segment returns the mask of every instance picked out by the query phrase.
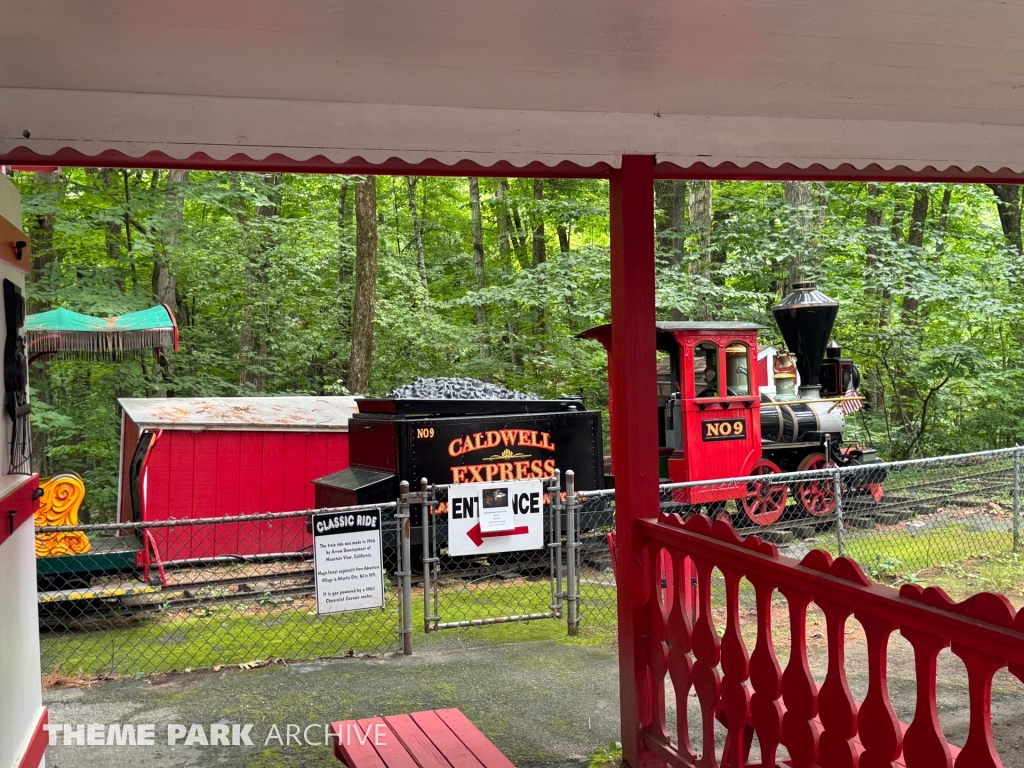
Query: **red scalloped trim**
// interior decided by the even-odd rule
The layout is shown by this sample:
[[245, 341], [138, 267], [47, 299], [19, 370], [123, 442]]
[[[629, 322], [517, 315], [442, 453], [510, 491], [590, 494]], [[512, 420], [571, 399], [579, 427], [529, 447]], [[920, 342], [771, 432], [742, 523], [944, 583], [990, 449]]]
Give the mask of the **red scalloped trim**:
[[697, 514], [689, 516], [684, 520], [676, 513], [661, 515], [659, 522], [665, 525], [710, 538], [776, 559], [779, 557], [777, 546], [764, 541], [756, 535], [750, 535], [744, 538], [740, 537], [731, 523], [727, 520], [720, 518], [713, 522], [706, 516]]
[[1024, 611], [1019, 614], [1005, 596], [997, 593], [987, 592], [978, 593], [958, 603], [953, 601], [941, 587], [930, 587], [922, 589], [919, 585], [907, 584], [900, 589], [900, 597], [918, 602], [949, 613], [971, 618], [1005, 628], [1024, 632], [1024, 621], [1021, 617]]
[[872, 584], [859, 565], [854, 560], [844, 557], [833, 558], [830, 553], [824, 550], [815, 549], [810, 552], [800, 561], [799, 565], [833, 577], [864, 586], [871, 586]]
[[564, 160], [552, 165], [538, 160], [519, 166], [507, 161], [498, 161], [491, 165], [484, 165], [467, 159], [447, 164], [437, 160], [409, 162], [395, 156], [376, 164], [356, 155], [345, 162], [335, 162], [321, 154], [302, 161], [293, 159], [280, 152], [270, 154], [263, 158], [254, 158], [240, 151], [224, 159], [217, 159], [203, 152], [197, 152], [185, 158], [176, 158], [160, 151], [152, 151], [140, 156], [132, 156], [110, 148], [90, 156], [69, 146], [49, 155], [40, 154], [27, 147], [19, 146], [0, 156], [0, 165], [54, 165], [76, 167], [116, 167], [236, 171], [246, 170], [271, 172], [396, 175], [457, 176], [594, 178], [610, 176], [612, 166], [604, 162], [586, 166]]
[[[132, 156], [111, 148], [92, 155], [67, 147], [51, 154], [40, 154], [25, 146], [19, 146], [0, 156], [0, 164], [10, 165], [154, 168], [184, 168], [198, 170], [245, 170], [273, 172], [448, 176], [592, 178], [607, 178], [615, 168], [605, 161], [586, 166], [566, 160], [550, 165], [538, 160], [519, 166], [505, 160], [486, 165], [468, 159], [446, 164], [438, 160], [405, 161], [395, 156], [376, 164], [356, 155], [345, 162], [335, 162], [322, 155], [298, 161], [278, 152], [259, 158], [239, 152], [220, 160], [200, 152], [178, 159], [160, 151], [151, 151], [140, 156]], [[902, 164], [887, 166], [874, 162], [859, 165], [849, 162], [797, 164], [752, 162], [743, 164], [725, 160], [717, 163], [699, 162], [684, 167], [671, 162], [656, 162], [654, 176], [658, 179], [869, 181], [913, 182], [936, 181], [967, 183], [1024, 182], [1024, 172], [1005, 167], [994, 170], [977, 165], [967, 168], [951, 165], [940, 168], [931, 164], [915, 169]]]

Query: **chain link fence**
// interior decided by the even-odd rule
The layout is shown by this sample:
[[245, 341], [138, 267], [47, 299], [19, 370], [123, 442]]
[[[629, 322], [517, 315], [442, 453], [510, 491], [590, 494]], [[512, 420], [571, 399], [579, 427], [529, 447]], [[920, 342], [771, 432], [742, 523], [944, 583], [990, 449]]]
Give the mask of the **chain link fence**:
[[[42, 666], [45, 675], [123, 675], [266, 661], [412, 651], [414, 616], [425, 632], [554, 619], [565, 623], [568, 634], [595, 633], [613, 641], [617, 620], [614, 532], [615, 490], [575, 490], [570, 473], [544, 482], [543, 545], [537, 549], [456, 556], [449, 551], [449, 486], [404, 487], [398, 503], [344, 509], [381, 511], [385, 588], [385, 609], [317, 616], [310, 518], [314, 511], [206, 519], [38, 528], [39, 540], [59, 551], [52, 537], [69, 536], [78, 540], [57, 543], [80, 549], [85, 537], [88, 553], [38, 559]], [[755, 534], [777, 545], [782, 554], [799, 559], [817, 547], [855, 559], [872, 579], [896, 585], [907, 582], [939, 585], [957, 599], [986, 589], [1024, 597], [1024, 563], [1019, 561], [1023, 448], [965, 455], [660, 486], [661, 512], [729, 517], [741, 535]], [[725, 605], [721, 579], [714, 588], [715, 605]]]
[[[398, 651], [402, 593], [396, 580], [400, 542], [395, 503], [386, 505], [203, 519], [37, 528], [37, 548], [62, 551], [60, 537], [73, 537], [80, 554], [38, 558], [38, 596], [43, 676], [76, 676], [131, 675], [233, 664], [261, 663], [271, 659], [304, 659], [361, 654], [383, 654]], [[312, 538], [309, 525], [313, 512], [334, 511], [356, 512], [369, 509], [381, 511], [385, 609], [328, 615], [317, 615]]]
[[[983, 590], [998, 590], [1018, 599], [1024, 598], [1024, 561], [1020, 560], [1022, 466], [1024, 447], [961, 455], [833, 468], [809, 472], [754, 476], [709, 482], [668, 484], [659, 487], [661, 512], [728, 518], [742, 536], [757, 535], [779, 547], [781, 554], [800, 560], [814, 548], [853, 558], [873, 580], [896, 585], [909, 582], [940, 586], [957, 600]], [[579, 590], [581, 623], [615, 624], [615, 572], [608, 535], [614, 530], [615, 490], [579, 492]], [[713, 581], [715, 604], [724, 606], [724, 580]], [[753, 610], [753, 591], [748, 596]]]
[[419, 558], [422, 568], [414, 568], [413, 580], [419, 582], [424, 592], [424, 632], [525, 621], [562, 618], [567, 575], [563, 552], [567, 525], [564, 502], [558, 493], [557, 479], [543, 482], [543, 548], [460, 556], [451, 554], [449, 523], [449, 485], [423, 486], [423, 490], [402, 497], [413, 506], [412, 519], [419, 522], [420, 537]]
[[584, 631], [598, 627], [612, 633], [617, 625], [617, 596], [613, 555], [613, 534], [615, 523], [615, 496], [613, 490], [603, 491], [581, 491], [577, 494], [579, 539], [577, 553], [577, 569], [580, 625]]
[[706, 483], [677, 484], [661, 486], [661, 511], [729, 517], [741, 535], [755, 534], [778, 546], [782, 554], [800, 559], [815, 547], [852, 558], [874, 579], [943, 582], [943, 577], [958, 570], [955, 566], [996, 555], [1013, 562], [1020, 542], [1020, 478], [1021, 448], [944, 457], [831, 468], [810, 472], [764, 475]]

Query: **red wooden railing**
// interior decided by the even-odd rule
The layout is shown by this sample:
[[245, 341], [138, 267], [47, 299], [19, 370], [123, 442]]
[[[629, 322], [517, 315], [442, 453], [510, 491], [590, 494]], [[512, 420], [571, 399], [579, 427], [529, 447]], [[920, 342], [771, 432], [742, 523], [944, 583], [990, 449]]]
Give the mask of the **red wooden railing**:
[[[987, 592], [956, 604], [940, 589], [906, 585], [899, 591], [871, 583], [854, 561], [814, 550], [800, 562], [780, 555], [775, 547], [753, 536], [741, 541], [729, 523], [695, 515], [682, 522], [675, 515], [637, 522], [635, 570], [646, 640], [638, 682], [642, 764], [711, 768], [719, 765], [714, 747], [695, 751], [689, 740], [687, 696], [693, 689], [699, 702], [703, 745], [714, 745], [716, 719], [726, 727], [722, 766], [750, 766], [749, 752], [754, 732], [763, 755], [756, 765], [773, 768], [778, 745], [786, 748], [793, 768], [873, 768], [877, 767], [954, 768], [992, 768], [1002, 765], [993, 744], [990, 709], [993, 675], [1003, 667], [1024, 681], [1024, 609], [1018, 614], [1005, 597]], [[937, 656], [947, 646], [962, 660], [967, 672], [970, 713], [968, 737], [962, 751], [947, 743], [938, 721], [936, 697]], [[888, 640], [898, 630], [909, 641], [914, 653], [917, 685], [915, 714], [910, 725], [899, 722], [890, 703], [886, 677]], [[859, 706], [848, 687], [845, 665], [846, 622], [852, 616], [863, 626], [868, 654], [868, 690]], [[810, 671], [806, 641], [806, 614], [812, 602], [824, 613], [827, 631], [828, 672], [819, 690]], [[773, 594], [777, 589], [786, 599], [791, 633], [789, 663], [781, 670], [772, 636]], [[740, 632], [740, 581], [744, 577], [754, 586], [757, 636], [751, 653]], [[712, 572], [717, 568], [725, 578], [726, 626], [720, 638], [712, 614]], [[675, 690], [677, 721], [670, 730], [665, 721], [666, 678]], [[685, 588], [693, 578], [696, 589]]]

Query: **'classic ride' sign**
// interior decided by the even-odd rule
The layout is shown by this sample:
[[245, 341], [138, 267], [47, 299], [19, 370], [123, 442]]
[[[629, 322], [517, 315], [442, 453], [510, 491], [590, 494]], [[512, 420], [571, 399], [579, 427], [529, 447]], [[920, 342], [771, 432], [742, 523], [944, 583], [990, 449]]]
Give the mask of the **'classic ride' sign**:
[[313, 516], [313, 529], [316, 595], [318, 615], [384, 607], [383, 570], [380, 511], [375, 510], [357, 512], [322, 513]]

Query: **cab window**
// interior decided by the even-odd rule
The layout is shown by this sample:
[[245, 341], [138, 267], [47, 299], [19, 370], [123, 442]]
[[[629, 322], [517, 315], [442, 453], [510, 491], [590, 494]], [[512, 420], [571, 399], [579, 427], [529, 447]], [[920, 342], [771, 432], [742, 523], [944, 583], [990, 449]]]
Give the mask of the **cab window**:
[[732, 342], [726, 349], [726, 391], [728, 396], [746, 396], [750, 394], [751, 389], [750, 385], [749, 354], [748, 346], [739, 342]]
[[694, 390], [697, 398], [720, 397], [719, 369], [719, 349], [717, 345], [711, 342], [700, 342], [694, 349]]

